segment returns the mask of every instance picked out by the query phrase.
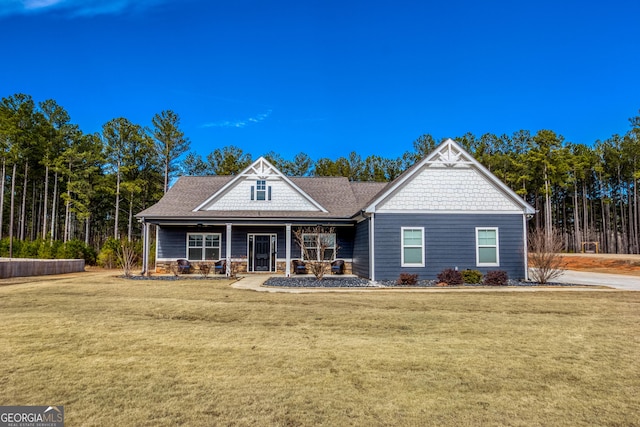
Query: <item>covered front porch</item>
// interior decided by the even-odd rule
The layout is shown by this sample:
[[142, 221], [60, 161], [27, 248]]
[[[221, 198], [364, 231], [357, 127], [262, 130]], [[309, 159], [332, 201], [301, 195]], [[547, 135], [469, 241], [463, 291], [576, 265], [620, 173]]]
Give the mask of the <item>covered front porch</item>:
[[[199, 222], [195, 224], [143, 221], [143, 274], [158, 273], [169, 271], [171, 264], [180, 259], [185, 259], [196, 268], [202, 263], [212, 264], [216, 263], [223, 268], [216, 271], [230, 276], [240, 273], [259, 273], [282, 274], [288, 277], [297, 273], [294, 261], [307, 261], [296, 238], [296, 233], [320, 225], [299, 222], [278, 224], [270, 223], [263, 224], [243, 222]], [[352, 273], [354, 228], [351, 224], [322, 224], [322, 227], [333, 230], [333, 245], [321, 252], [316, 249], [307, 247], [307, 252], [332, 261], [340, 259], [344, 263], [343, 273], [348, 274]], [[154, 227], [156, 235], [155, 264], [150, 266], [150, 237]]]

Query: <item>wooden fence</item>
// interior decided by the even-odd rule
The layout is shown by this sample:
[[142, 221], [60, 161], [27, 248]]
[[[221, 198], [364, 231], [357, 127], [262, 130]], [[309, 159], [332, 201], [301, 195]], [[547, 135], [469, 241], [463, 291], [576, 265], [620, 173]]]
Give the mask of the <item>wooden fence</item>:
[[50, 260], [36, 259], [32, 259], [0, 258], [0, 278], [48, 275], [61, 274], [84, 271], [85, 263], [84, 259], [54, 259]]

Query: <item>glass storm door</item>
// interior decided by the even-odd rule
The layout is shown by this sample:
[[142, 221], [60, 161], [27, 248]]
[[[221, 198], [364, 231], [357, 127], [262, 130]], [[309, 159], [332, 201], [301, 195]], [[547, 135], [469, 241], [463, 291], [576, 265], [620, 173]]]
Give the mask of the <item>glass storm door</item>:
[[256, 235], [254, 238], [254, 271], [259, 272], [266, 272], [271, 271], [271, 267], [270, 263], [271, 257], [271, 236], [267, 235]]

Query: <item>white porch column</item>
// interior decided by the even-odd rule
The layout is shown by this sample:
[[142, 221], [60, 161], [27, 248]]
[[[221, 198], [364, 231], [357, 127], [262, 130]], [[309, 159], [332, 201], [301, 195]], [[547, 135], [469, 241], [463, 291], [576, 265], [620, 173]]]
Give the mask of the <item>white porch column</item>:
[[143, 220], [142, 222], [143, 244], [143, 251], [142, 270], [141, 275], [143, 276], [148, 275], [149, 271], [149, 238], [150, 224], [149, 224]]
[[528, 268], [529, 270], [528, 261], [528, 238], [527, 221], [526, 214], [523, 214], [523, 235], [524, 269], [524, 276], [526, 281], [530, 280], [529, 279], [529, 275]]
[[229, 276], [231, 275], [231, 251], [232, 229], [232, 223], [226, 223], [226, 257], [225, 255], [226, 263], [226, 275]]
[[291, 274], [291, 226], [293, 226], [289, 223], [290, 224], [286, 224], [286, 257], [285, 276], [290, 278]]
[[376, 268], [375, 261], [375, 213], [371, 213], [369, 236], [370, 242], [369, 241], [370, 259], [370, 280], [375, 282], [375, 266]]

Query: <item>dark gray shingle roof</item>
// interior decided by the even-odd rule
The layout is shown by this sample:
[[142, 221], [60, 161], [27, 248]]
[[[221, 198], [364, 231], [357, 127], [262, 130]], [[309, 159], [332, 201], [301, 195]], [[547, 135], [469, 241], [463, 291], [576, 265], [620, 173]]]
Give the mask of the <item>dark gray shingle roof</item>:
[[291, 181], [314, 200], [327, 210], [327, 212], [275, 211], [238, 210], [230, 211], [192, 211], [233, 179], [233, 176], [213, 176], [197, 177], [185, 176], [180, 178], [156, 204], [141, 212], [136, 216], [151, 219], [244, 218], [324, 218], [347, 219], [356, 215], [387, 183], [351, 182], [345, 177], [289, 177]]

